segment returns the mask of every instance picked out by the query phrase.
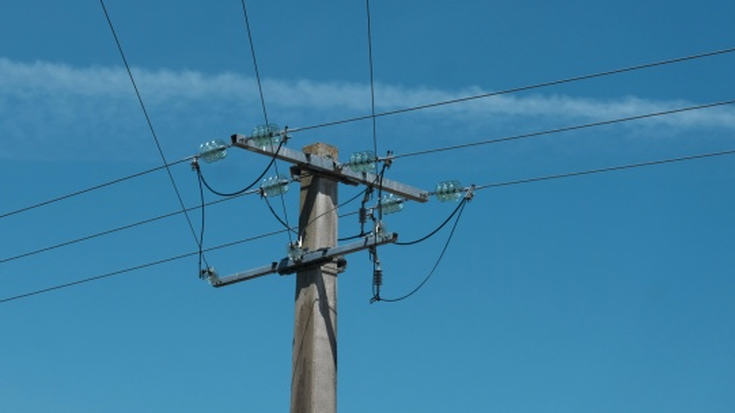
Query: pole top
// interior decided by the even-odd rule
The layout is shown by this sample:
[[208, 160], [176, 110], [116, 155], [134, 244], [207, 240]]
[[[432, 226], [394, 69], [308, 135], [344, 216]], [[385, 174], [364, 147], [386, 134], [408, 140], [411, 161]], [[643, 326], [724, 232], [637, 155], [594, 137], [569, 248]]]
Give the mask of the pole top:
[[338, 161], [338, 154], [339, 152], [337, 147], [322, 142], [318, 142], [303, 147], [302, 149], [303, 153], [315, 155], [328, 158], [334, 161]]

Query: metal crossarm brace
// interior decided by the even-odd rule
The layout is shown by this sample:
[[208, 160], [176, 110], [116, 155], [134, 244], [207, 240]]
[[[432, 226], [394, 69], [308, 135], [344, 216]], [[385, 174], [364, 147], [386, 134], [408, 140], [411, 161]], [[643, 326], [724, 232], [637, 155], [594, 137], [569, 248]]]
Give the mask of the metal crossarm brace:
[[237, 147], [272, 157], [295, 164], [298, 168], [315, 171], [321, 174], [333, 177], [343, 182], [354, 185], [363, 184], [413, 201], [426, 202], [430, 199], [427, 191], [384, 178], [380, 181], [377, 175], [370, 173], [358, 173], [342, 166], [332, 159], [315, 155], [298, 152], [282, 146], [276, 153], [276, 148], [264, 148], [254, 145], [249, 138], [243, 135], [235, 134], [232, 138], [232, 144]]
[[346, 245], [329, 248], [320, 249], [315, 251], [305, 253], [298, 262], [290, 258], [285, 258], [278, 262], [274, 262], [269, 265], [237, 273], [219, 278], [216, 274], [210, 274], [208, 278], [211, 285], [215, 287], [221, 287], [235, 283], [244, 281], [275, 273], [282, 275], [291, 274], [305, 268], [320, 265], [330, 261], [339, 256], [377, 246], [395, 242], [398, 236], [395, 232], [381, 235], [369, 235], [358, 241]]

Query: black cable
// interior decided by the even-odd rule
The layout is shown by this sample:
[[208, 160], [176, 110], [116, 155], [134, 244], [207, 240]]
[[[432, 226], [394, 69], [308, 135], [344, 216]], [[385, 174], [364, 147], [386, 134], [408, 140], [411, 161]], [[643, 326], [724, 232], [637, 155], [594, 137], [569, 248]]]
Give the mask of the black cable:
[[404, 246], [408, 246], [417, 244], [422, 242], [430, 238], [438, 232], [457, 214], [460, 209], [464, 207], [464, 198], [457, 206], [451, 214], [435, 229], [424, 237], [412, 241], [404, 242], [395, 242], [394, 245]]
[[193, 167], [196, 169], [198, 177], [198, 185], [200, 197], [201, 211], [201, 219], [200, 232], [198, 246], [198, 273], [200, 278], [205, 278], [209, 274], [210, 268], [202, 269], [204, 237], [205, 231], [205, 201], [203, 183], [204, 185], [204, 179], [201, 173], [198, 161], [194, 160]]
[[370, 302], [380, 301], [392, 303], [401, 301], [410, 297], [421, 289], [432, 276], [435, 272], [444, 256], [452, 239], [467, 202], [468, 198], [464, 197], [462, 200], [458, 208], [459, 213], [458, 213], [447, 240], [436, 262], [431, 270], [420, 284], [408, 293], [400, 297], [387, 299], [374, 295]]
[[[41, 294], [74, 286], [90, 282], [104, 279], [130, 272], [162, 264], [193, 256], [198, 255], [200, 251], [195, 251], [143, 264], [99, 275], [86, 278], [71, 282], [37, 290], [26, 293], [0, 299], [0, 304]], [[269, 237], [283, 233], [286, 230], [277, 231], [239, 240], [232, 242], [209, 248], [203, 250], [203, 252], [208, 252], [229, 247], [263, 238]]]
[[206, 188], [211, 192], [219, 196], [225, 197], [229, 197], [241, 195], [250, 190], [260, 182], [274, 164], [277, 156], [281, 149], [284, 143], [283, 139], [279, 144], [270, 161], [266, 168], [263, 171], [251, 184], [240, 190], [231, 193], [221, 192], [214, 189], [208, 184], [202, 173], [198, 163], [197, 162], [194, 166], [198, 174], [199, 178]]
[[735, 155], [735, 149], [729, 150], [692, 155], [644, 162], [615, 166], [589, 170], [537, 177], [476, 186], [475, 190], [515, 185], [550, 180], [602, 173], [643, 167], [654, 166], [671, 163], [730, 155]]
[[276, 219], [287, 231], [292, 232], [295, 234], [299, 233], [294, 229], [289, 226], [275, 211], [270, 203], [268, 199], [268, 196], [263, 195], [262, 198], [264, 199], [266, 204], [268, 208], [271, 213]]
[[394, 159], [423, 155], [434, 153], [467, 148], [477, 146], [524, 139], [546, 135], [573, 131], [614, 124], [657, 117], [698, 110], [708, 109], [721, 106], [730, 105], [735, 103], [735, 99], [699, 105], [632, 116], [565, 127], [534, 132], [500, 138], [479, 141], [436, 148], [396, 155], [392, 155]]
[[[722, 156], [735, 155], [735, 149], [730, 150], [665, 159], [589, 170], [510, 181], [476, 186], [475, 191], [483, 189], [514, 185], [593, 174], [672, 163]], [[198, 251], [193, 252], [113, 272], [39, 290], [23, 294], [0, 299], [0, 304], [11, 301], [84, 283], [101, 279], [187, 257], [197, 255]], [[423, 286], [433, 274], [446, 250], [462, 213], [466, 199], [461, 202], [461, 208], [444, 249], [433, 269], [420, 285], [407, 295], [394, 299], [379, 299], [383, 301], [392, 302], [407, 298]], [[203, 251], [208, 252], [283, 233], [288, 230], [280, 230], [205, 249]], [[339, 216], [342, 217], [357, 214], [357, 211]]]
[[378, 113], [374, 115], [365, 115], [303, 127], [291, 129], [293, 133], [350, 123], [370, 119], [373, 117], [383, 117], [442, 106], [502, 95], [526, 91], [580, 81], [640, 70], [677, 63], [721, 55], [735, 52], [735, 47], [676, 58], [642, 64], [584, 75], [576, 76], [559, 80], [550, 81], [492, 92], [432, 103]]
[[198, 243], [198, 238], [190, 217], [185, 211], [186, 209], [183, 199], [167, 162], [165, 155], [150, 118], [125, 55], [120, 42], [106, 7], [103, 0], [99, 0], [121, 57], [143, 113], [159, 153], [160, 157], [164, 164], [175, 193], [195, 241]]
[[375, 99], [374, 76], [374, 66], [372, 48], [371, 14], [370, 9], [370, 4], [369, 0], [366, 0], [367, 31], [368, 43], [369, 72], [371, 99], [371, 108], [372, 132], [374, 153], [378, 154], [377, 143], [377, 131], [375, 111]]
[[[151, 218], [96, 233], [67, 241], [9, 257], [0, 259], [0, 264], [16, 260], [63, 247], [100, 237], [147, 224], [149, 224], [159, 220], [182, 214], [182, 210], [177, 211], [161, 215]], [[213, 205], [235, 199], [235, 197], [231, 197], [207, 203], [206, 202], [205, 206]], [[185, 209], [188, 212], [202, 207], [200, 206], [192, 207]]]
[[171, 163], [153, 168], [117, 179], [90, 187], [85, 189], [74, 192], [55, 198], [5, 213], [0, 215], [0, 219], [31, 210], [43, 206], [51, 204], [77, 196], [86, 193], [126, 181], [135, 178], [140, 177], [165, 168], [185, 162], [189, 161], [191, 158], [186, 158]]
[[[263, 113], [266, 127], [270, 125], [265, 102], [261, 79], [258, 66], [255, 49], [246, 6], [245, 1], [241, 0], [242, 10], [251, 52], [251, 55], [254, 67], [261, 103]], [[284, 198], [282, 193], [280, 197], [285, 220], [287, 224], [289, 220]], [[277, 161], [274, 165], [277, 176], [280, 176]], [[291, 235], [291, 231], [288, 231], [289, 242], [292, 243]], [[272, 142], [271, 144], [271, 151], [272, 149]]]
[[[195, 159], [192, 165], [197, 172], [201, 202], [201, 223], [199, 241], [199, 274], [200, 278], [204, 278], [209, 274], [210, 268], [203, 269], [201, 264], [203, 255], [202, 251], [203, 245], [205, 222], [205, 201], [204, 197], [203, 186], [206, 186], [206, 188], [217, 195], [224, 197], [234, 197], [245, 193], [254, 187], [265, 175], [275, 162], [277, 156], [280, 151], [285, 140], [286, 139], [280, 141], [277, 149], [273, 155], [270, 162], [260, 175], [251, 184], [240, 190], [230, 193], [225, 193], [214, 190], [206, 181], [201, 170], [198, 160]], [[276, 215], [272, 209], [270, 210]]]
[[265, 101], [262, 86], [261, 79], [257, 62], [256, 54], [251, 30], [246, 6], [244, 0], [241, 0], [241, 2], [246, 30], [249, 42], [252, 60], [253, 61], [254, 69], [255, 74], [261, 102], [262, 109], [265, 120], [266, 125], [269, 125]]

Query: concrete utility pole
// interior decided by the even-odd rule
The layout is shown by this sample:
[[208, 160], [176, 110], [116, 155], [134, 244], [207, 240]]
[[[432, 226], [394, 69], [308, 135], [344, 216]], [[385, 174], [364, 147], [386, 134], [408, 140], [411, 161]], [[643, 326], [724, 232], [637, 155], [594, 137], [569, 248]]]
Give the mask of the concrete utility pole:
[[[337, 279], [338, 269], [335, 262], [297, 272], [296, 288], [291, 397], [291, 413], [336, 413], [337, 359]], [[338, 181], [313, 172], [301, 177], [301, 192], [299, 226], [299, 233], [303, 235], [303, 248], [310, 251], [336, 246], [337, 237], [337, 205]], [[330, 158], [336, 161], [338, 157], [338, 148], [318, 143], [303, 148], [304, 153]]]
[[214, 287], [220, 287], [275, 273], [283, 275], [296, 273], [295, 318], [292, 363], [291, 413], [336, 413], [337, 363], [337, 276], [344, 268], [344, 255], [397, 241], [397, 234], [375, 231], [350, 244], [337, 247], [338, 195], [338, 184], [365, 185], [414, 201], [425, 202], [430, 198], [428, 192], [365, 172], [357, 172], [338, 162], [338, 149], [330, 145], [318, 143], [307, 146], [300, 152], [283, 147], [275, 148], [253, 143], [253, 138], [240, 135], [232, 135], [232, 145], [292, 163], [291, 174], [300, 176], [301, 186], [299, 229], [302, 253], [299, 257], [292, 256], [270, 264], [220, 278], [213, 270], [207, 272], [207, 278]]

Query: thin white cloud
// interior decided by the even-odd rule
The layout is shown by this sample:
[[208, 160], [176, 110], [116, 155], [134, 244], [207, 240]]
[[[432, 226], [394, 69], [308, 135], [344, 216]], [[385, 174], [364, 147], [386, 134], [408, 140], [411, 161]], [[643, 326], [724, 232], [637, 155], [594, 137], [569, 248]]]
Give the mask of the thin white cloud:
[[[23, 63], [0, 58], [0, 107], [4, 111], [0, 121], [0, 135], [4, 142], [47, 143], [49, 131], [81, 139], [104, 132], [110, 142], [124, 143], [126, 139], [146, 133], [127, 73], [120, 67], [94, 67], [78, 68], [63, 64], [45, 62]], [[236, 121], [238, 126], [250, 123], [241, 119], [246, 112], [258, 113], [260, 104], [257, 86], [253, 78], [233, 73], [207, 74], [192, 71], [150, 70], [134, 70], [135, 79], [157, 126], [163, 124], [163, 129], [170, 128], [172, 134], [183, 136], [181, 129], [199, 137], [214, 125]], [[561, 95], [503, 95], [435, 108], [414, 113], [435, 121], [438, 116], [458, 122], [488, 123], [500, 119], [522, 120], [533, 119], [535, 124], [571, 124], [627, 117], [695, 105], [685, 101], [656, 101], [635, 97], [601, 100]], [[335, 120], [369, 113], [370, 92], [368, 84], [267, 79], [263, 85], [269, 109], [294, 118], [304, 126], [315, 118]], [[489, 92], [477, 87], [451, 91], [421, 87], [414, 88], [397, 85], [376, 84], [377, 112], [387, 111], [451, 100]], [[679, 128], [718, 128], [735, 129], [735, 110], [728, 106], [654, 118], [647, 122]], [[54, 149], [64, 149], [64, 145], [58, 144]]]

